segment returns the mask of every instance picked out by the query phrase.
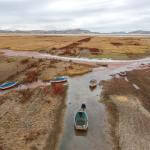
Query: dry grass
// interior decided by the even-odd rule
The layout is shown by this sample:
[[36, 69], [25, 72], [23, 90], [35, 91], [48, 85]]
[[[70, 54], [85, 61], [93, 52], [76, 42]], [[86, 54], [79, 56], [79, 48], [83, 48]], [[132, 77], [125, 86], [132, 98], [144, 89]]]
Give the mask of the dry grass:
[[[103, 91], [103, 101], [106, 105], [106, 106], [108, 113], [108, 120], [111, 126], [110, 127], [110, 133], [112, 136], [115, 146], [114, 150], [118, 150], [120, 149], [124, 150], [128, 149], [139, 150], [143, 149], [144, 150], [150, 149], [149, 141], [150, 135], [149, 125], [150, 121], [150, 93], [149, 95], [150, 88], [149, 83], [150, 85], [150, 68], [145, 68], [147, 69], [139, 70], [135, 70], [128, 72], [127, 73], [128, 82], [123, 78], [113, 78], [112, 80], [103, 82], [104, 86]], [[135, 83], [140, 89], [137, 90], [132, 84]], [[142, 143], [141, 141], [142, 138]]]
[[61, 95], [65, 92], [65, 88], [64, 84], [61, 83], [57, 84], [59, 83], [55, 84], [56, 83], [52, 84], [52, 91], [54, 95]]
[[24, 90], [19, 91], [19, 92], [22, 96], [21, 100], [20, 98], [20, 103], [25, 103], [29, 101], [33, 93], [30, 89], [26, 89]]
[[25, 64], [29, 62], [29, 60], [30, 59], [26, 58], [20, 61], [22, 63], [20, 64]]
[[[57, 55], [74, 56], [80, 56], [94, 58], [107, 58], [122, 59], [137, 58], [145, 56], [150, 54], [150, 38], [148, 37], [98, 37], [76, 36], [32, 36], [34, 35], [23, 36], [11, 35], [13, 36], [8, 35], [10, 36], [0, 36], [0, 48], [3, 48], [17, 50], [26, 50], [41, 51], [47, 52], [51, 54]], [[82, 54], [83, 51], [84, 54]]]
[[71, 36], [17, 36], [11, 35], [13, 36], [0, 36], [0, 48], [10, 49], [17, 50], [36, 50], [38, 51], [47, 50], [60, 48], [75, 42], [79, 40], [83, 39], [83, 37]]
[[24, 82], [30, 83], [38, 80], [38, 74], [37, 70], [30, 70], [32, 71], [28, 71], [26, 74], [26, 79], [25, 77]]
[[90, 40], [90, 41], [85, 43], [85, 42], [80, 45], [81, 49], [83, 47], [94, 48], [96, 48], [100, 50], [103, 50], [103, 54], [106, 55], [106, 54], [110, 56], [110, 58], [112, 54], [123, 54], [132, 55], [148, 53], [149, 52], [150, 54], [150, 38], [142, 37], [95, 37]]

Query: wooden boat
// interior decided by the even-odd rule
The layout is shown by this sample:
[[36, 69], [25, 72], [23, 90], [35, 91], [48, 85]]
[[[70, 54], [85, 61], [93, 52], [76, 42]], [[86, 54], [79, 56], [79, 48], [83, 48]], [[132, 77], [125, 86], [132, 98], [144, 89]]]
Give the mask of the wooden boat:
[[124, 77], [128, 74], [125, 72], [120, 72], [119, 75], [123, 77]]
[[67, 77], [61, 76], [63, 77], [56, 77], [50, 81], [52, 82], [50, 83], [58, 83], [67, 82], [68, 78], [67, 80]]
[[91, 88], [95, 88], [97, 86], [97, 82], [94, 78], [93, 80], [90, 80], [90, 84], [89, 87]]
[[17, 85], [19, 83], [17, 82], [6, 82], [0, 85], [0, 90], [5, 90], [13, 87]]
[[74, 125], [76, 130], [85, 130], [85, 132], [88, 128], [88, 116], [86, 112], [86, 108], [85, 106], [83, 110], [82, 107], [76, 114], [74, 120]]

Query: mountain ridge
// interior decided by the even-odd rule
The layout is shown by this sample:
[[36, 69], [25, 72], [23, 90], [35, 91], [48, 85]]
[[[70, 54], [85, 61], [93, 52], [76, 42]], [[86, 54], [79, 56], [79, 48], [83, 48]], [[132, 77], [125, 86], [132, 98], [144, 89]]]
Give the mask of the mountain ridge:
[[113, 32], [107, 33], [93, 32], [89, 30], [81, 29], [70, 29], [66, 30], [25, 30], [27, 31], [21, 30], [0, 30], [0, 33], [20, 33], [35, 34], [150, 34], [150, 31], [141, 30], [137, 30], [129, 32], [119, 31], [121, 32]]

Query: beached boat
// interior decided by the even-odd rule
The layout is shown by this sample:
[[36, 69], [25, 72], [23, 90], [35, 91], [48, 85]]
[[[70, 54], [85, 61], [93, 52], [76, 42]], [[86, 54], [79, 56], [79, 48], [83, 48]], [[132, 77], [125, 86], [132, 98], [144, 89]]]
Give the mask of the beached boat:
[[94, 80], [90, 80], [89, 88], [90, 87], [91, 88], [95, 88], [97, 85], [97, 80], [93, 79]]
[[86, 112], [86, 108], [85, 106], [83, 110], [82, 106], [81, 108], [76, 114], [74, 120], [74, 125], [76, 130], [85, 130], [85, 132], [88, 128], [88, 116]]
[[61, 76], [63, 77], [56, 77], [50, 81], [52, 82], [50, 83], [56, 83], [67, 82], [68, 78], [67, 80], [67, 77]]
[[17, 85], [19, 83], [17, 82], [6, 82], [0, 85], [0, 90], [5, 90], [13, 87]]

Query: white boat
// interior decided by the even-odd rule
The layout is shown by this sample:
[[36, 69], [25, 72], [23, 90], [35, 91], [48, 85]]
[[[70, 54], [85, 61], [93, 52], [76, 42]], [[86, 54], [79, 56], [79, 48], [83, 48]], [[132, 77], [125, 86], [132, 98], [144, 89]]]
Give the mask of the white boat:
[[125, 72], [121, 72], [118, 74], [122, 77], [128, 76], [127, 75], [127, 73]]
[[82, 109], [82, 107], [76, 114], [74, 118], [74, 125], [76, 130], [82, 130], [86, 131], [88, 128], [88, 116], [86, 110], [85, 109], [87, 108]]
[[91, 88], [95, 88], [97, 85], [97, 80], [93, 79], [94, 80], [90, 80], [89, 88], [90, 87]]

